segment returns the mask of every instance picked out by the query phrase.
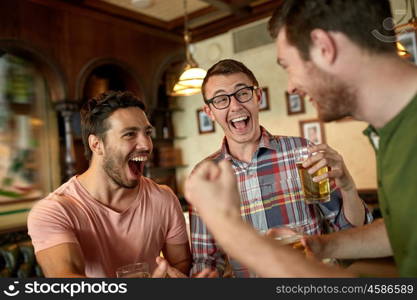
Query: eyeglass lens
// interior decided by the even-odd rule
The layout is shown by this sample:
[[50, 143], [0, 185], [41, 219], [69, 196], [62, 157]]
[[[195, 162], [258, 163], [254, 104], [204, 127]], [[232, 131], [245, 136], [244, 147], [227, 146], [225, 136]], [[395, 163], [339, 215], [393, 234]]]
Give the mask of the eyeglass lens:
[[212, 102], [215, 108], [219, 109], [223, 109], [228, 107], [230, 105], [231, 97], [235, 97], [238, 101], [242, 103], [247, 102], [251, 100], [253, 95], [253, 88], [251, 87], [247, 87], [240, 89], [234, 93], [229, 95], [221, 95], [217, 96], [212, 99]]

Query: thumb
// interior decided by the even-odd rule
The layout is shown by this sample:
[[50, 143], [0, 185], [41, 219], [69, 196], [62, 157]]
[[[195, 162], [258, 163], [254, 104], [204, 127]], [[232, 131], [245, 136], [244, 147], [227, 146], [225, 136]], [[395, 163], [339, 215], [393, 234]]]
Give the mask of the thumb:
[[222, 181], [227, 182], [230, 184], [236, 185], [237, 181], [236, 182], [236, 177], [230, 162], [226, 160], [222, 160], [219, 164], [219, 167], [221, 171], [221, 175], [220, 176]]
[[168, 264], [166, 260], [161, 257], [157, 257], [156, 260], [157, 266], [152, 275], [152, 278], [165, 278], [167, 273], [168, 268]]
[[209, 180], [216, 178], [218, 173], [217, 166], [213, 161], [204, 161], [196, 168], [193, 174], [193, 176], [199, 177], [200, 179]]

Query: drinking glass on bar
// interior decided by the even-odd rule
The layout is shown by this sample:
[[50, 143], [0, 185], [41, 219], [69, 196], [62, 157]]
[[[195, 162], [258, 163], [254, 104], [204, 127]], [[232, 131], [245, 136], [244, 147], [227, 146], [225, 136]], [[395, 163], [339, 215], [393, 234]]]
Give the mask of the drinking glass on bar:
[[302, 163], [312, 155], [309, 152], [307, 147], [299, 147], [294, 150], [293, 153], [297, 168], [301, 181], [302, 189], [306, 203], [310, 204], [319, 203], [324, 203], [330, 201], [330, 188], [329, 179], [327, 178], [318, 182], [313, 182], [313, 177], [315, 177], [328, 172], [328, 167], [324, 167], [320, 169], [314, 173], [310, 175], [307, 169], [302, 166]]
[[117, 278], [150, 278], [149, 265], [145, 262], [138, 262], [140, 263], [136, 263], [127, 265], [120, 267], [116, 270], [116, 274]]

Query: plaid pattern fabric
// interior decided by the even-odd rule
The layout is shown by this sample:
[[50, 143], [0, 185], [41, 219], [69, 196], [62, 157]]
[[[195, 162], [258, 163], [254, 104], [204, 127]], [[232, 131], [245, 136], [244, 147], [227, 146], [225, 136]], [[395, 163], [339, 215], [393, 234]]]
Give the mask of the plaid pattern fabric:
[[[221, 149], [205, 160], [219, 161], [223, 159], [230, 160], [236, 174], [241, 197], [241, 215], [244, 220], [260, 231], [265, 231], [271, 228], [286, 225], [292, 225], [301, 226], [305, 234], [320, 234], [352, 227], [353, 225], [345, 218], [342, 207], [342, 199], [339, 191], [332, 182], [331, 201], [323, 204], [312, 205], [306, 204], [303, 199], [301, 183], [291, 149], [302, 146], [307, 146], [309, 142], [305, 139], [297, 137], [273, 136], [261, 127], [261, 137], [258, 148], [254, 154], [251, 162], [247, 163], [237, 160], [230, 155], [228, 151], [226, 139], [225, 138]], [[207, 229], [197, 212], [191, 208], [190, 213], [191, 240], [194, 264], [190, 273], [194, 274], [207, 267], [216, 268], [221, 275], [224, 270], [226, 256]], [[235, 277], [250, 277], [254, 275], [230, 257], [229, 260]], [[366, 222], [371, 222], [373, 218], [366, 208]]]

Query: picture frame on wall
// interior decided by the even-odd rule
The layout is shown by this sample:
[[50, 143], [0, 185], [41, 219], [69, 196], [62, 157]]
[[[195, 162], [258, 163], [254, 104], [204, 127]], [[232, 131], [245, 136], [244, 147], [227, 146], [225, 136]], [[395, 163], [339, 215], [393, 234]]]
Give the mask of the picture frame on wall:
[[320, 144], [325, 143], [325, 135], [323, 123], [319, 120], [317, 119], [313, 119], [309, 120], [303, 120], [299, 121], [301, 136], [307, 139], [315, 144]]
[[199, 133], [202, 134], [208, 133], [215, 132], [215, 125], [213, 121], [210, 118], [204, 111], [203, 109], [198, 109], [197, 112], [197, 121]]
[[417, 31], [412, 30], [414, 31], [407, 31], [401, 32], [397, 34], [397, 41], [404, 47], [407, 52], [405, 56], [406, 59], [415, 64], [417, 64]]
[[269, 91], [267, 87], [262, 87], [262, 94], [259, 105], [259, 111], [265, 111], [270, 109], [269, 104]]
[[287, 113], [288, 115], [292, 115], [305, 113], [305, 105], [304, 100], [300, 95], [296, 94], [291, 94], [287, 92], [285, 92], [286, 97]]

